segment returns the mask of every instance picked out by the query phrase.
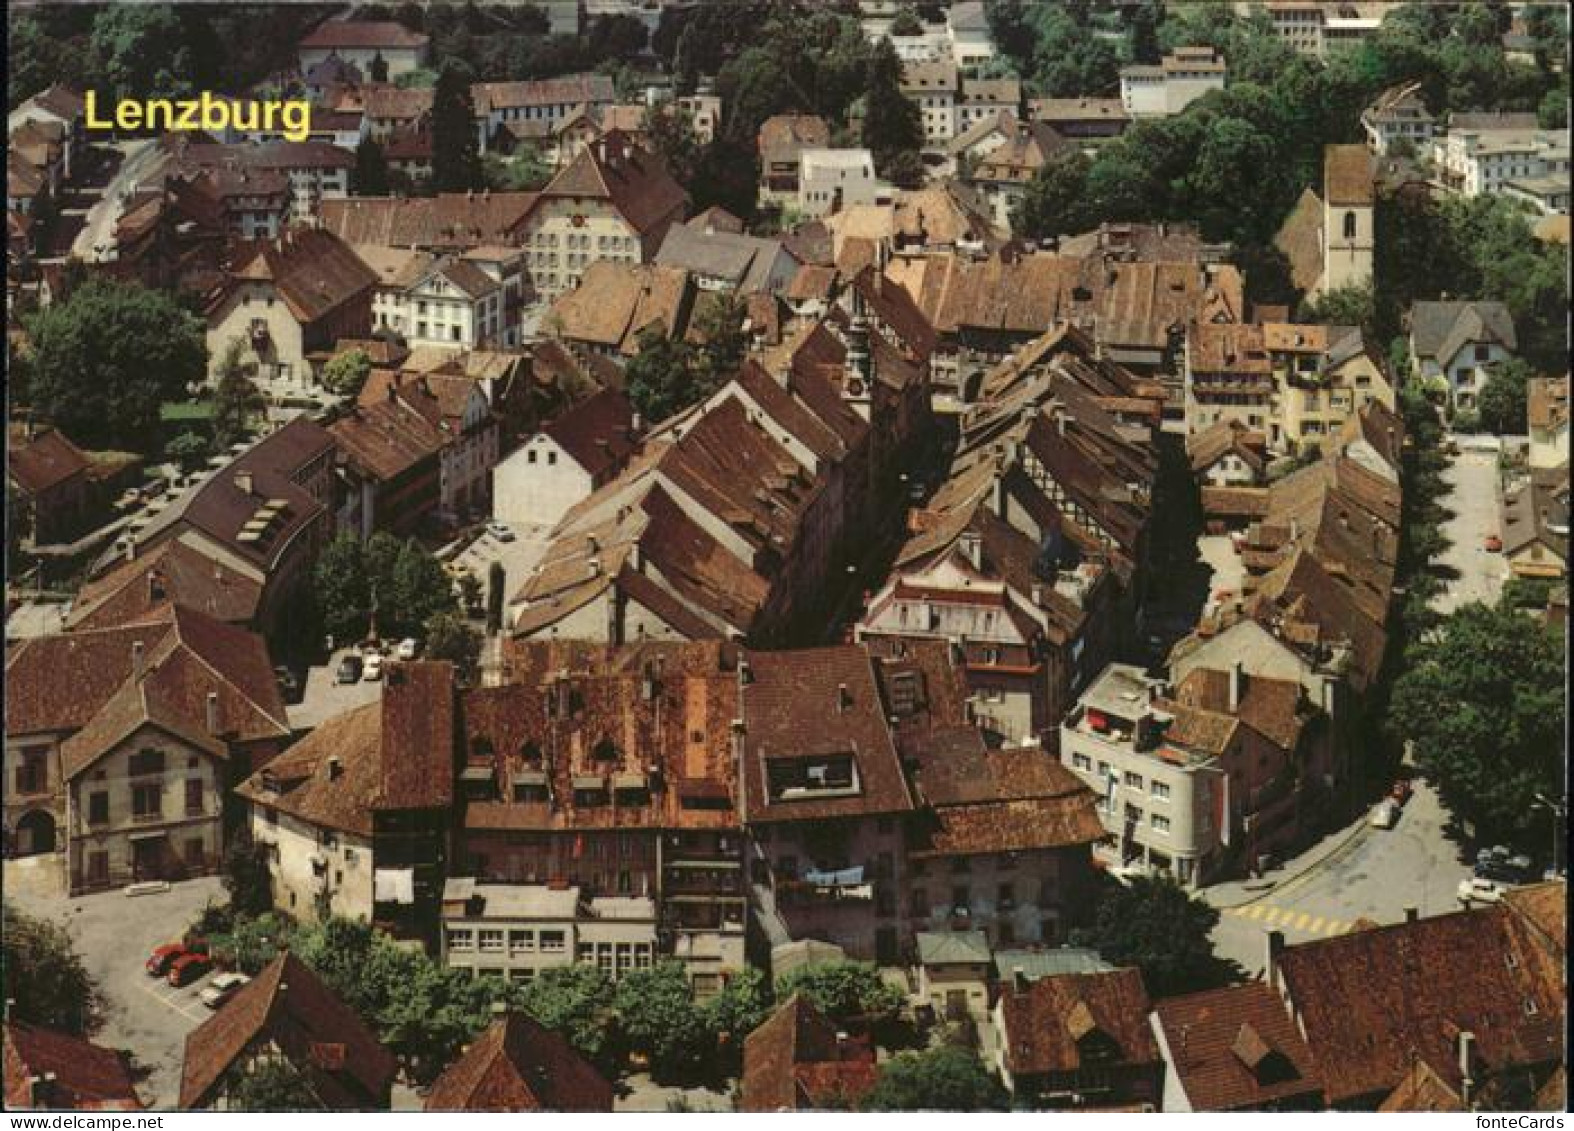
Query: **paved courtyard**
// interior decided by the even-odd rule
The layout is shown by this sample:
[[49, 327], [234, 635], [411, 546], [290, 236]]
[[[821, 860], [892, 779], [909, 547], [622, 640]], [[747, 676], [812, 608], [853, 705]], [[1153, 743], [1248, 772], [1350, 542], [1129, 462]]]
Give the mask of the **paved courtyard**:
[[1509, 573], [1502, 555], [1485, 550], [1485, 539], [1492, 534], [1501, 534], [1501, 511], [1497, 452], [1464, 449], [1452, 461], [1443, 475], [1451, 490], [1444, 503], [1453, 513], [1442, 529], [1450, 543], [1440, 559], [1447, 572], [1445, 588], [1434, 602], [1434, 608], [1445, 614], [1473, 601], [1496, 602]]
[[1403, 919], [1406, 907], [1415, 907], [1423, 917], [1457, 910], [1456, 886], [1472, 872], [1459, 847], [1444, 833], [1450, 819], [1432, 787], [1422, 779], [1414, 780], [1415, 791], [1394, 828], [1371, 828], [1366, 814], [1263, 877], [1272, 884], [1232, 882], [1205, 889], [1203, 898], [1223, 911], [1213, 936], [1217, 954], [1240, 964], [1249, 976], [1263, 969], [1266, 931], [1281, 930], [1291, 944], [1343, 933], [1362, 917], [1385, 925]]
[[93, 1039], [104, 1046], [133, 1050], [138, 1071], [147, 1073], [137, 1084], [139, 1094], [149, 1107], [170, 1109], [177, 1104], [185, 1037], [211, 1014], [197, 999], [206, 979], [178, 990], [144, 973], [143, 962], [154, 947], [177, 939], [208, 903], [221, 903], [226, 899], [217, 876], [176, 883], [167, 892], [131, 897], [118, 890], [70, 899], [38, 890], [37, 885], [12, 886], [15, 862], [6, 863], [6, 897], [29, 914], [61, 923], [70, 933], [88, 971], [102, 994], [104, 1024]]

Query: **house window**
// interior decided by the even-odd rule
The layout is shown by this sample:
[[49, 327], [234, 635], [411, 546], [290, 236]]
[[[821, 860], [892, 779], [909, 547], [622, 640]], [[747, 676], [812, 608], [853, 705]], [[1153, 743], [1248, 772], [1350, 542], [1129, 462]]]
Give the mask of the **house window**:
[[910, 893], [910, 916], [919, 919], [926, 918], [929, 913], [929, 907], [927, 890], [923, 888], [913, 888]]
[[534, 932], [526, 930], [515, 930], [508, 931], [508, 944], [510, 953], [518, 954], [533, 951], [535, 947]]
[[1356, 215], [1353, 211], [1347, 211], [1344, 216], [1343, 223], [1343, 227], [1344, 239], [1351, 240], [1355, 239], [1357, 226]]
[[109, 795], [106, 791], [93, 792], [89, 797], [88, 818], [89, 825], [103, 825], [109, 822]]
[[536, 464], [538, 453], [534, 450], [530, 450], [527, 454], [527, 462], [530, 464]]
[[557, 462], [557, 453], [554, 451], [548, 451], [548, 466], [555, 466]]
[[952, 892], [952, 905], [955, 910], [966, 913], [970, 907], [970, 889], [966, 886], [954, 886]]
[[201, 868], [205, 862], [205, 854], [204, 843], [201, 838], [188, 838], [185, 843], [185, 861], [188, 866], [194, 868]]
[[1144, 785], [1144, 780], [1140, 774], [1132, 771], [1126, 771], [1124, 775], [1124, 783], [1127, 787], [1138, 790], [1142, 789]]
[[165, 756], [162, 750], [148, 748], [131, 755], [128, 761], [128, 773], [134, 777], [143, 776], [163, 772], [165, 764]]
[[1073, 753], [1072, 758], [1073, 768], [1085, 771], [1091, 771], [1092, 767], [1092, 762], [1089, 756], [1079, 753]]
[[504, 931], [499, 928], [482, 928], [479, 933], [480, 950], [484, 952], [501, 952], [504, 948]]
[[22, 761], [16, 768], [15, 779], [17, 792], [27, 794], [44, 792], [47, 788], [47, 771], [46, 748], [24, 750], [21, 755]]
[[1155, 831], [1163, 833], [1168, 833], [1171, 826], [1170, 818], [1155, 813], [1151, 818], [1151, 824]]
[[199, 779], [187, 779], [185, 783], [185, 808], [187, 815], [199, 815], [203, 813], [205, 808], [203, 781]]
[[1154, 779], [1150, 784], [1152, 796], [1157, 799], [1168, 800], [1171, 795], [1171, 789], [1168, 784]]
[[1014, 884], [1010, 883], [1002, 883], [998, 885], [997, 904], [1003, 909], [1011, 909], [1015, 904]]
[[162, 786], [158, 783], [135, 785], [132, 790], [133, 816], [138, 819], [158, 818], [161, 814]]
[[474, 945], [474, 934], [472, 930], [467, 928], [463, 929], [449, 928], [447, 935], [447, 946], [450, 951], [465, 952], [472, 950]]
[[546, 953], [563, 953], [566, 948], [565, 932], [561, 930], [542, 930], [540, 934], [541, 952]]
[[1490, 359], [1490, 346], [1478, 344], [1474, 346], [1474, 357], [1477, 362], [1484, 362]]

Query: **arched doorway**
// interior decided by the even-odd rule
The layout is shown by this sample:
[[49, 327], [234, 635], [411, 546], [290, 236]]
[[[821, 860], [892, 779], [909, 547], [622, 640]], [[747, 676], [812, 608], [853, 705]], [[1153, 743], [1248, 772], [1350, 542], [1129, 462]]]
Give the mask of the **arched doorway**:
[[24, 856], [53, 852], [56, 847], [56, 823], [53, 815], [46, 810], [39, 809], [27, 812], [17, 823], [14, 840], [16, 856]]

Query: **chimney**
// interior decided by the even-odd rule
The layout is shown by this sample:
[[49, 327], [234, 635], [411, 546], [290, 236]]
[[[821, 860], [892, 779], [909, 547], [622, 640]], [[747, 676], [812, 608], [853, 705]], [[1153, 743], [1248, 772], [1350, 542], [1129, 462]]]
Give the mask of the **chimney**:
[[1418, 921], [1418, 908], [1414, 905], [1407, 905], [1403, 908], [1404, 916], [1405, 923], [1414, 923]]
[[974, 569], [979, 571], [983, 570], [981, 538], [976, 531], [964, 531], [960, 538], [960, 544], [963, 554]]
[[1245, 678], [1244, 663], [1238, 660], [1233, 663], [1229, 676], [1228, 709], [1231, 714], [1235, 714], [1239, 709], [1244, 690]]
[[337, 781], [342, 776], [343, 770], [342, 761], [338, 755], [330, 755], [327, 761], [328, 771], [328, 776], [330, 781]]
[[1018, 965], [1013, 967], [1012, 974], [1013, 989], [1017, 994], [1027, 993], [1029, 984], [1022, 966]]
[[1057, 410], [1055, 414], [1055, 422], [1058, 436], [1064, 437], [1066, 430], [1066, 414], [1062, 411]]
[[1458, 1059], [1461, 1082], [1461, 1098], [1468, 1109], [1471, 1105], [1475, 1083], [1472, 1070], [1476, 1037], [1472, 1031], [1461, 1031], [1458, 1037]]
[[844, 682], [838, 684], [837, 701], [837, 709], [838, 713], [844, 713], [849, 709], [852, 704], [852, 699], [847, 684]]
[[145, 667], [144, 658], [144, 643], [140, 640], [132, 641], [132, 673], [134, 677], [139, 679], [143, 676]]
[[643, 432], [644, 424], [641, 414], [636, 412], [631, 415], [630, 422], [630, 430], [632, 436], [637, 437]]
[[[730, 720], [730, 747], [735, 774], [740, 783], [744, 781], [743, 764], [744, 760], [746, 727], [744, 719], [740, 717]], [[740, 787], [736, 791], [738, 814], [741, 821], [745, 818], [745, 790]]]
[[738, 665], [738, 674], [740, 685], [745, 686], [752, 684], [753, 680], [752, 666], [746, 658], [740, 658]]
[[125, 535], [121, 543], [125, 562], [134, 561], [136, 556], [136, 541], [134, 536], [130, 535]]
[[217, 692], [209, 691], [206, 698], [206, 724], [208, 732], [217, 737], [220, 733], [219, 702]]
[[1322, 708], [1331, 720], [1335, 714], [1336, 692], [1336, 678], [1330, 675], [1324, 675], [1322, 679]]
[[234, 483], [237, 489], [242, 493], [247, 495], [251, 495], [253, 490], [253, 478], [251, 472], [246, 470], [242, 470], [234, 472]]
[[1266, 933], [1266, 963], [1264, 973], [1264, 981], [1271, 987], [1275, 985], [1276, 981], [1278, 961], [1285, 945], [1285, 937], [1282, 931], [1272, 930]]
[[1032, 604], [1036, 607], [1042, 607], [1044, 602], [1044, 588], [1043, 583], [1035, 581], [1032, 586], [1031, 591], [1031, 596]]
[[36, 1108], [49, 1108], [54, 1106], [55, 1087], [57, 1079], [56, 1073], [47, 1071], [39, 1075], [30, 1076], [28, 1080], [31, 1105]]
[[1299, 524], [1298, 519], [1291, 517], [1289, 525], [1289, 537], [1292, 544], [1298, 542], [1299, 538]]

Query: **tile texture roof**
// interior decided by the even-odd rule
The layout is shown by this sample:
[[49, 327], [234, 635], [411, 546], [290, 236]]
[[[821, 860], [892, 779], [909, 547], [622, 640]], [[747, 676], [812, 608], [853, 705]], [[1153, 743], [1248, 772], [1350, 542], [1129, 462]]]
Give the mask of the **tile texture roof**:
[[[1073, 973], [1044, 978], [1029, 984], [1025, 990], [1007, 990], [1001, 998], [1006, 1063], [1014, 1077], [1076, 1072], [1086, 1064], [1144, 1065], [1162, 1063], [1158, 1047], [1148, 1022], [1150, 1004], [1139, 970], [1125, 968], [1098, 973]], [[1111, 1057], [1086, 1058], [1087, 1040], [1099, 1033], [1106, 1037]]]
[[1321, 1090], [1312, 1055], [1276, 990], [1259, 981], [1159, 1000], [1153, 1005], [1156, 1018], [1163, 1030], [1173, 1066], [1193, 1111], [1249, 1110], [1301, 1096], [1316, 1102]]
[[867, 1046], [839, 1041], [837, 1027], [800, 994], [794, 994], [744, 1040], [740, 1109], [747, 1112], [812, 1110], [817, 1107], [853, 1107], [873, 1086], [878, 1075], [872, 1052]]
[[[4, 1022], [4, 1105], [11, 1110], [53, 1109], [113, 1111], [133, 1111], [142, 1109], [125, 1055], [71, 1035], [17, 1021]], [[43, 1095], [35, 1100], [30, 1083], [32, 1077], [54, 1076]]]
[[562, 1035], [546, 1028], [525, 1014], [511, 1013], [494, 1021], [431, 1086], [424, 1105], [426, 1111], [504, 1112], [542, 1111], [553, 1112], [610, 1112], [613, 1108], [613, 1088], [598, 1070], [573, 1049]]
[[84, 474], [91, 468], [91, 461], [58, 429], [48, 427], [37, 430], [29, 437], [25, 428], [13, 425], [8, 428], [9, 447], [7, 463], [8, 477], [26, 492], [36, 495], [55, 487], [78, 475]]

